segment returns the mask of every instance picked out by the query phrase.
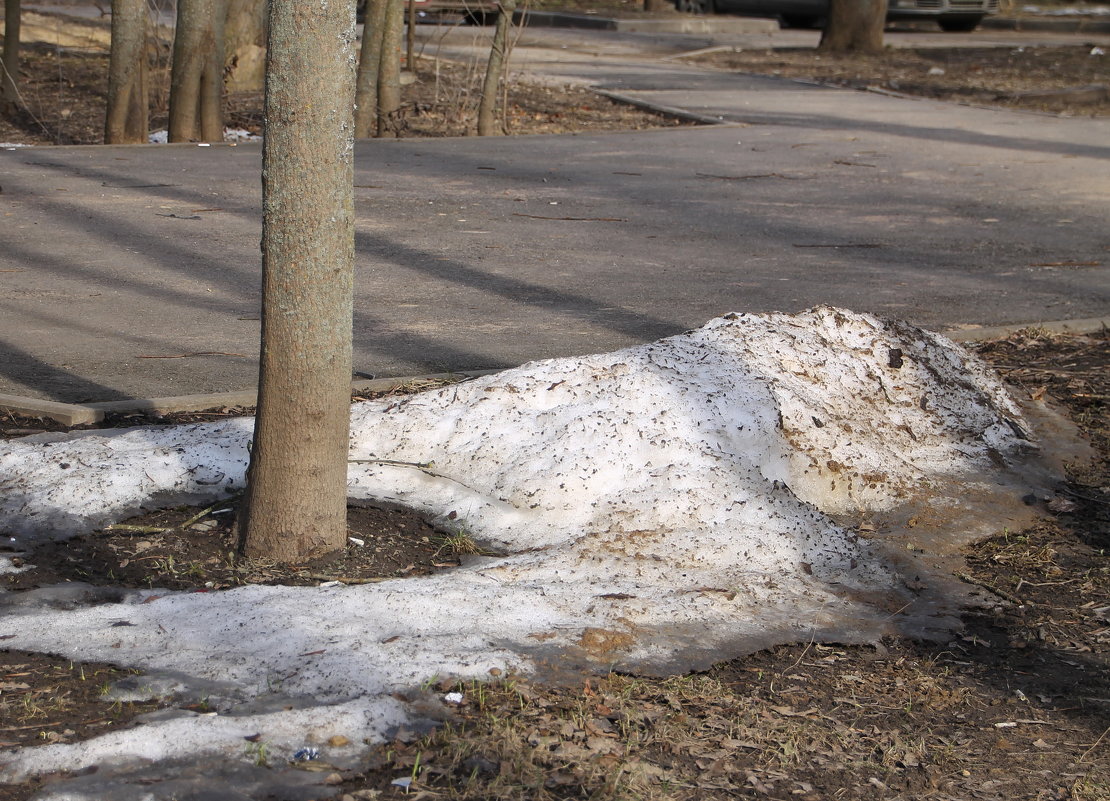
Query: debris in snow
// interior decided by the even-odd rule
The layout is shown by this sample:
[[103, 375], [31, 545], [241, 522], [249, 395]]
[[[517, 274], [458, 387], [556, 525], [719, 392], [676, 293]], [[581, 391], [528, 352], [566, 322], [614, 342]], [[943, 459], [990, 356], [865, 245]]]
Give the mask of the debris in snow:
[[0, 575], [19, 573], [29, 569], [31, 567], [25, 561], [22, 555], [0, 555]]
[[226, 128], [224, 132], [224, 142], [258, 142], [262, 141], [263, 137], [241, 128]]
[[318, 749], [311, 747], [302, 747], [295, 752], [292, 757], [292, 761], [296, 762], [317, 760], [319, 757], [319, 753]]
[[[229, 143], [250, 142], [257, 142], [262, 141], [263, 137], [241, 128], [225, 128], [224, 133], [224, 141]], [[155, 144], [164, 144], [168, 143], [168, 131], [164, 130], [160, 130], [148, 134], [148, 143]], [[211, 146], [207, 143], [198, 143], [198, 146]]]
[[[360, 403], [352, 407], [350, 497], [405, 504], [430, 514], [507, 556], [478, 556], [448, 573], [345, 587], [246, 586], [220, 593], [163, 593], [151, 604], [143, 592], [60, 606], [38, 590], [0, 599], [0, 608], [21, 620], [10, 647], [102, 660], [229, 683], [247, 698], [270, 692], [269, 677], [281, 677], [281, 692], [310, 703], [224, 728], [188, 728], [225, 723], [227, 716], [149, 723], [140, 734], [117, 732], [79, 744], [46, 746], [0, 758], [0, 781], [125, 757], [165, 758], [148, 745], [171, 731], [175, 751], [239, 753], [243, 730], [264, 732], [267, 744], [291, 750], [306, 738], [305, 715], [327, 720], [327, 732], [375, 730], [350, 716], [397, 717], [393, 692], [418, 686], [430, 675], [479, 680], [500, 671], [527, 673], [544, 661], [652, 672], [685, 670], [788, 640], [873, 641], [885, 634], [939, 636], [953, 624], [968, 587], [947, 577], [932, 559], [979, 535], [1020, 524], [1035, 512], [1019, 500], [1027, 492], [1046, 493], [1032, 427], [990, 370], [956, 344], [912, 326], [830, 308], [793, 315], [727, 315], [686, 334], [608, 354], [545, 361], [418, 395]], [[221, 498], [243, 486], [251, 419], [209, 424], [28, 438], [0, 443], [0, 527], [30, 537], [89, 530], [147, 507]]]

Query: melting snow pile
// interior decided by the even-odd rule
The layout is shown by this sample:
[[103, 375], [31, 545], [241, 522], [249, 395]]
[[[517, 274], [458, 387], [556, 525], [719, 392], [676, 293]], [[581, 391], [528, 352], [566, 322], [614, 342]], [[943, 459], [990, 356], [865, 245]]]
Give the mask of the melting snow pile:
[[[358, 404], [352, 411], [350, 496], [418, 507], [509, 555], [477, 558], [451, 573], [359, 586], [308, 588], [254, 586], [206, 594], [135, 591], [90, 604], [71, 604], [47, 592], [0, 595], [5, 646], [173, 672], [187, 688], [219, 683], [224, 710], [216, 717], [178, 717], [81, 744], [46, 746], [0, 757], [0, 779], [126, 757], [160, 760], [185, 750], [242, 754], [244, 735], [259, 732], [278, 756], [342, 733], [354, 742], [379, 736], [409, 715], [388, 694], [436, 676], [483, 677], [493, 668], [528, 672], [548, 663], [652, 671], [689, 668], [775, 643], [807, 638], [865, 642], [889, 632], [929, 633], [950, 625], [954, 602], [929, 556], [972, 537], [974, 503], [991, 503], [996, 526], [1009, 525], [1001, 498], [1020, 498], [1019, 468], [1035, 451], [1028, 425], [995, 377], [959, 347], [919, 328], [823, 307], [800, 315], [729, 315], [683, 335], [609, 354], [532, 363], [498, 375], [409, 397]], [[0, 528], [26, 542], [43, 534], [94, 528], [145, 507], [217, 497], [242, 486], [251, 420], [49, 440], [35, 437], [0, 444]]]

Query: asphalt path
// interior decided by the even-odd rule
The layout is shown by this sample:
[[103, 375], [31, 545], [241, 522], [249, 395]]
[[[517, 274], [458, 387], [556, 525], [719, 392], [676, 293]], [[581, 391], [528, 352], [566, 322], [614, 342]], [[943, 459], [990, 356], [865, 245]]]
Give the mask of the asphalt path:
[[[517, 66], [550, 79], [583, 81], [650, 103], [719, 118], [728, 125], [591, 135], [358, 142], [356, 149], [357, 234], [355, 368], [362, 375], [388, 376], [510, 366], [534, 359], [608, 350], [676, 333], [729, 311], [796, 310], [823, 303], [901, 317], [935, 329], [1099, 317], [1110, 311], [1110, 202], [1110, 122], [973, 108], [698, 70], [672, 56], [707, 45], [705, 37], [529, 30], [516, 47]], [[0, 393], [76, 403], [235, 390], [254, 386], [259, 325], [260, 147], [253, 145], [202, 147], [179, 145], [0, 150]], [[437, 30], [426, 45], [458, 58], [475, 44]]]

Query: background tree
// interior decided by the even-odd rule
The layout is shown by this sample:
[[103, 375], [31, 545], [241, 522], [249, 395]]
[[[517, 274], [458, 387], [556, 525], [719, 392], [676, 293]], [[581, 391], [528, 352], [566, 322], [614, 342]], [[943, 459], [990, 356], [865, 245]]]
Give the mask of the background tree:
[[416, 0], [407, 0], [406, 7], [405, 48], [405, 61], [406, 69], [410, 72], [415, 73], [415, 47], [417, 16]]
[[354, 0], [270, 0], [263, 158], [263, 279], [259, 401], [246, 494], [239, 519], [243, 550], [248, 555], [292, 563], [345, 547], [346, 540], [346, 491], [352, 358], [353, 258], [353, 66]]
[[357, 77], [355, 121], [355, 135], [359, 138], [367, 138], [375, 135], [377, 131], [378, 101], [378, 83], [382, 57], [383, 33], [388, 0], [368, 0], [366, 8]]
[[169, 103], [169, 142], [205, 141], [223, 141], [222, 96], [224, 62], [223, 49], [223, 30], [228, 0], [178, 0]]
[[266, 0], [227, 0], [227, 9], [224, 33], [225, 65], [225, 82], [228, 89], [238, 91], [251, 91], [263, 88], [265, 64], [266, 22]]
[[20, 40], [21, 12], [21, 0], [5, 0], [5, 28], [3, 53], [0, 62], [0, 112], [9, 115], [21, 107], [19, 89]]
[[843, 52], [872, 53], [881, 52], [883, 48], [883, 32], [888, 4], [887, 0], [830, 0], [828, 16], [819, 47], [820, 50], [828, 52]]
[[147, 143], [148, 134], [147, 41], [147, 9], [145, 0], [112, 0], [111, 41], [107, 110], [105, 124], [105, 144]]
[[404, 21], [405, 0], [387, 0], [382, 31], [382, 39], [377, 89], [377, 135], [381, 137], [396, 136], [393, 117], [401, 106], [401, 92], [400, 59]]
[[485, 75], [479, 107], [477, 128], [479, 136], [492, 135], [498, 132], [495, 117], [498, 91], [503, 77], [507, 60], [508, 35], [516, 5], [516, 0], [500, 0], [492, 45]]

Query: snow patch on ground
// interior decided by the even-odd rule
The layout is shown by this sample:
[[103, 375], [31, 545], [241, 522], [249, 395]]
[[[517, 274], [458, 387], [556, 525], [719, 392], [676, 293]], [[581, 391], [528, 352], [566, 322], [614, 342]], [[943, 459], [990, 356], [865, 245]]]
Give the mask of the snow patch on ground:
[[[943, 631], [958, 603], [928, 558], [974, 536], [976, 521], [963, 512], [977, 501], [990, 506], [993, 526], [1012, 525], [1004, 498], [1020, 499], [1018, 470], [1036, 452], [1029, 426], [998, 380], [977, 360], [944, 338], [913, 327], [835, 309], [821, 308], [797, 315], [729, 315], [683, 335], [609, 354], [538, 362], [460, 385], [352, 407], [350, 497], [408, 504], [461, 528], [508, 556], [475, 558], [456, 571], [371, 585], [306, 588], [251, 586], [219, 593], [134, 592], [92, 603], [61, 603], [47, 592], [0, 595], [0, 634], [12, 636], [5, 646], [107, 661], [229, 684], [242, 699], [295, 698], [307, 707], [254, 720], [234, 716], [243, 706], [229, 701], [217, 722], [162, 722], [179, 752], [236, 755], [255, 728], [287, 758], [317, 721], [351, 708], [353, 740], [374, 739], [400, 714], [390, 693], [419, 686], [432, 676], [485, 677], [493, 670], [528, 672], [550, 665], [653, 671], [683, 670], [779, 642], [814, 638], [866, 642], [886, 634]], [[0, 528], [26, 543], [50, 531], [65, 534], [97, 527], [145, 507], [216, 498], [242, 487], [252, 420], [58, 438], [47, 435], [0, 444]], [[49, 746], [0, 756], [0, 781], [121, 756], [162, 759], [137, 743], [158, 730], [149, 726], [80, 744]]]

